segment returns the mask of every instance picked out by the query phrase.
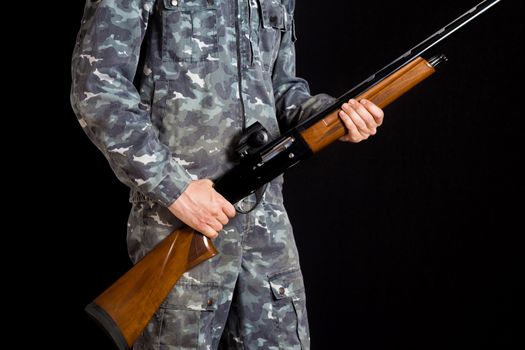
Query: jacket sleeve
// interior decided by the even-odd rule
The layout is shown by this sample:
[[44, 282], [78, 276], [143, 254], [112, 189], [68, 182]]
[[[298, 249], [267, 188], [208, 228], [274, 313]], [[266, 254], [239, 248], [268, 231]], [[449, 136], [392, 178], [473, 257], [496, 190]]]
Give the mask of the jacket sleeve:
[[192, 180], [186, 170], [174, 160], [168, 147], [160, 142], [151, 124], [148, 103], [142, 103], [139, 93], [132, 83], [137, 69], [141, 44], [144, 37], [150, 15], [154, 8], [155, 0], [104, 0], [96, 1], [87, 0], [81, 27], [73, 54], [71, 100], [72, 106], [83, 129], [105, 156], [119, 179], [133, 189], [166, 206], [174, 202]]
[[330, 104], [337, 99], [327, 94], [320, 94], [311, 96], [308, 84], [303, 78], [296, 77], [295, 36], [295, 24], [293, 18], [294, 0], [285, 1], [287, 12], [287, 21], [286, 30], [282, 34], [281, 43], [277, 58], [275, 62], [272, 79], [276, 106], [276, 111], [279, 121], [281, 129], [285, 130], [296, 125], [302, 120], [306, 119]]

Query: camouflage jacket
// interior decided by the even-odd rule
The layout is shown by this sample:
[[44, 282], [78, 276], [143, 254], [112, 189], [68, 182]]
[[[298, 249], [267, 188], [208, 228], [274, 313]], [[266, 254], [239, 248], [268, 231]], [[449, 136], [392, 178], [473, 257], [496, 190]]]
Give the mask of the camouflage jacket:
[[72, 73], [73, 80], [71, 98], [73, 107], [81, 125], [90, 138], [104, 154], [120, 180], [135, 190], [166, 206], [170, 205], [194, 178], [217, 178], [234, 165], [229, 155], [232, 144], [244, 127], [258, 121], [275, 137], [305, 116], [309, 115], [333, 99], [326, 95], [310, 96], [308, 85], [304, 80], [296, 77], [295, 66], [293, 0], [87, 0], [73, 56]]

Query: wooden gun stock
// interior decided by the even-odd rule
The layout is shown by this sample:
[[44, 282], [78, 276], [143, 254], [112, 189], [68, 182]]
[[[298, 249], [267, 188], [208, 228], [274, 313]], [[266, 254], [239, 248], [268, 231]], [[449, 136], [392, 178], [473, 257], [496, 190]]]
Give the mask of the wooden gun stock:
[[91, 303], [86, 308], [86, 312], [97, 321], [112, 339], [119, 349], [123, 350], [131, 347], [181, 276], [185, 272], [202, 262], [214, 256], [218, 253], [216, 249], [208, 238], [186, 226], [173, 232], [160, 243], [131, 269]]

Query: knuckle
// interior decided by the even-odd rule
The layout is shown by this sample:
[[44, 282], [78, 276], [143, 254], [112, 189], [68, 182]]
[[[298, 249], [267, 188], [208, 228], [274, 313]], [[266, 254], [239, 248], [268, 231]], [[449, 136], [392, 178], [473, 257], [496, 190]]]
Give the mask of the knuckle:
[[355, 116], [355, 120], [357, 125], [362, 127], [366, 125], [365, 121], [364, 121], [362, 116], [356, 113]]
[[367, 129], [371, 132], [375, 127], [376, 124], [375, 123], [373, 120], [368, 120], [367, 118], [366, 123]]
[[200, 221], [195, 224], [195, 228], [199, 231], [204, 232], [207, 230], [207, 225], [202, 222], [201, 223]]
[[360, 133], [366, 133], [368, 129], [367, 125], [363, 122], [361, 122], [358, 127]]
[[202, 221], [197, 218], [192, 218], [194, 219], [189, 220], [189, 224], [194, 227], [197, 228], [198, 228]]
[[357, 104], [354, 108], [359, 114], [362, 114], [366, 112], [366, 108], [361, 104]]

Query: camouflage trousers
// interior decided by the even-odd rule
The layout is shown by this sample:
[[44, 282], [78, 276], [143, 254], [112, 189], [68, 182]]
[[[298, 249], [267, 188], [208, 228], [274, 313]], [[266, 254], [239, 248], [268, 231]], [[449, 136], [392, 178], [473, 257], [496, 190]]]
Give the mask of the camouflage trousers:
[[[164, 302], [134, 346], [134, 350], [208, 349], [309, 349], [309, 334], [306, 310], [304, 285], [292, 231], [282, 200], [281, 190], [282, 182], [274, 180], [269, 186], [260, 204], [250, 214], [237, 214], [213, 242], [221, 253], [189, 271], [182, 277]], [[133, 206], [128, 223], [128, 245], [132, 259], [136, 261], [181, 223], [167, 209], [153, 202], [132, 196]], [[244, 210], [256, 203], [253, 195], [236, 204]]]

